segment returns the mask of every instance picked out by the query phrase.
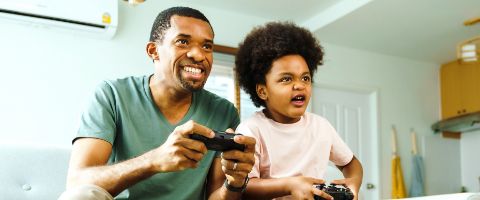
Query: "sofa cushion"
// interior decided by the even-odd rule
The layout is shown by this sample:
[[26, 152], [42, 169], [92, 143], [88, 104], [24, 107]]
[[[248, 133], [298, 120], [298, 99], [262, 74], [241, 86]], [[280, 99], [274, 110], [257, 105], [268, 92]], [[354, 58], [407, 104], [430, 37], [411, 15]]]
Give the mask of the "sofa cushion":
[[58, 146], [32, 143], [2, 142], [0, 145], [0, 159], [2, 163], [0, 173], [0, 188], [2, 188], [2, 198], [12, 200], [25, 200], [29, 199], [44, 200], [48, 200], [57, 199], [61, 193], [65, 190], [66, 177], [70, 152], [70, 146]]

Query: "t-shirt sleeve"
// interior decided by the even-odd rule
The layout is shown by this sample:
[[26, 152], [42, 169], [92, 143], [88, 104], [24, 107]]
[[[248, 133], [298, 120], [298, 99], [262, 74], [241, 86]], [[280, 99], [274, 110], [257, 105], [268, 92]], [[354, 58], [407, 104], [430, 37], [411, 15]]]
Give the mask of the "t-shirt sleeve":
[[332, 161], [335, 165], [340, 166], [344, 166], [348, 164], [353, 158], [353, 153], [349, 147], [347, 145], [342, 139], [333, 127], [329, 123], [329, 129], [331, 129], [332, 137], [332, 144], [330, 154], [330, 161]]
[[255, 138], [257, 142], [256, 141], [254, 157], [255, 159], [255, 163], [251, 171], [248, 176], [251, 178], [256, 178], [260, 177], [260, 164], [259, 164], [261, 156], [260, 146], [259, 139], [254, 135], [252, 131], [244, 122], [237, 126], [236, 133], [244, 134], [243, 135]]
[[113, 88], [106, 82], [102, 82], [102, 83], [98, 85], [93, 96], [90, 101], [86, 109], [82, 115], [79, 129], [75, 137], [72, 142], [79, 138], [87, 137], [94, 138], [98, 138], [106, 141], [113, 144], [115, 136], [115, 104]]

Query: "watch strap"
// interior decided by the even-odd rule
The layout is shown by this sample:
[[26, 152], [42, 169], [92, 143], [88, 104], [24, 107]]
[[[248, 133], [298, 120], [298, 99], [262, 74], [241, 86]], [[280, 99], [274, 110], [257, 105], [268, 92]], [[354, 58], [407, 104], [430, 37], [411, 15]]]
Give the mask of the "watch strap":
[[249, 179], [248, 175], [245, 179], [244, 184], [240, 187], [236, 187], [232, 186], [228, 183], [228, 179], [225, 180], [224, 185], [227, 189], [228, 190], [234, 192], [242, 192], [242, 194], [245, 190], [249, 180]]

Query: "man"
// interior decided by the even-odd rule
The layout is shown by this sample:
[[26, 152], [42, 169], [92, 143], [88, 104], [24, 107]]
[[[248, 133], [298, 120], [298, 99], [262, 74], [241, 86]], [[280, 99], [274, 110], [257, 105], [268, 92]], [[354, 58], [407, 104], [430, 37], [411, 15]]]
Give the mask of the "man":
[[130, 199], [213, 199], [239, 199], [248, 181], [247, 175], [254, 165], [254, 155], [255, 139], [244, 136], [235, 136], [235, 141], [246, 146], [245, 151], [232, 150], [221, 153], [207, 150], [202, 142], [190, 139], [189, 136], [194, 133], [213, 138], [213, 130], [224, 130], [236, 128], [239, 122], [239, 117], [231, 103], [203, 89], [205, 83], [211, 70], [213, 57], [212, 52], [214, 33], [208, 19], [199, 11], [184, 7], [174, 7], [163, 11], [158, 15], [153, 25], [149, 42], [146, 48], [148, 56], [153, 59], [155, 68], [153, 76], [129, 77], [112, 81], [106, 81], [97, 88], [94, 98], [89, 108], [82, 117], [81, 125], [76, 138], [74, 139], [67, 181], [67, 190], [59, 199], [110, 199], [122, 192]]

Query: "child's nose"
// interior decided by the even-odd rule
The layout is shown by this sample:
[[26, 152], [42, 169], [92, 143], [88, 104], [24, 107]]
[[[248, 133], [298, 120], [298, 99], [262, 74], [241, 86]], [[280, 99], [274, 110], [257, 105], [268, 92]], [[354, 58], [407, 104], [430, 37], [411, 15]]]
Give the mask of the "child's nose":
[[298, 82], [294, 84], [293, 87], [294, 90], [303, 90], [305, 88], [305, 84], [300, 82]]

